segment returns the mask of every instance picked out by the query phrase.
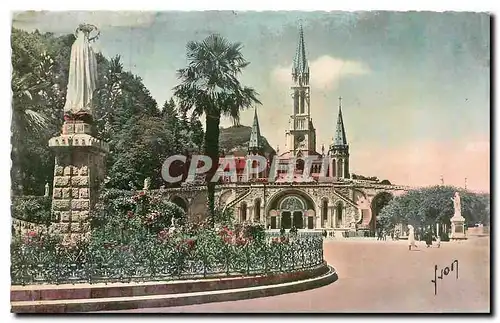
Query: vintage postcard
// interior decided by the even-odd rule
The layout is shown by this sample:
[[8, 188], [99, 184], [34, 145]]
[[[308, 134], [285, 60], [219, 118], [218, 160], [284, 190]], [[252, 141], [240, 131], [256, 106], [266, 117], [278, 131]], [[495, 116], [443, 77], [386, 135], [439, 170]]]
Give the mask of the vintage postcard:
[[12, 313], [272, 313], [490, 313], [490, 87], [491, 15], [479, 12], [295, 11], [86, 11], [29, 11], [12, 13], [11, 46], [12, 130], [10, 288]]

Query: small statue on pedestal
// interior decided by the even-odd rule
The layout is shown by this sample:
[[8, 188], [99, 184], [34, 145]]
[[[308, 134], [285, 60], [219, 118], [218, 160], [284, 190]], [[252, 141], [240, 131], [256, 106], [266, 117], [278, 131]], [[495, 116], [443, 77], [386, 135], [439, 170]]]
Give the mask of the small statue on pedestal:
[[459, 192], [455, 192], [454, 198], [452, 197], [451, 199], [454, 203], [454, 216], [460, 217], [461, 215], [461, 198]]
[[149, 190], [150, 185], [150, 181], [151, 181], [149, 177], [147, 177], [144, 181], [144, 185], [143, 190], [145, 191]]
[[50, 188], [48, 183], [46, 183], [45, 188], [44, 196], [47, 197], [48, 197], [50, 192]]

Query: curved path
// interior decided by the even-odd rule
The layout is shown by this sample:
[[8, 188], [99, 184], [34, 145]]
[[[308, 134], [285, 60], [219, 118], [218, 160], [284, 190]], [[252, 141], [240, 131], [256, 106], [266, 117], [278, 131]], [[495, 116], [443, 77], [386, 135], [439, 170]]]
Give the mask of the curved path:
[[[421, 243], [418, 251], [408, 251], [406, 241], [341, 240], [325, 241], [325, 260], [337, 270], [339, 280], [329, 285], [308, 291], [254, 299], [176, 307], [130, 310], [118, 312], [143, 313], [189, 312], [206, 313], [250, 312], [254, 313], [279, 312], [295, 313], [300, 312], [342, 312], [346, 313], [359, 312], [486, 312], [490, 311], [489, 294], [489, 237], [482, 237], [460, 242], [442, 243], [441, 248], [427, 248]], [[459, 276], [458, 280], [451, 274], [438, 281], [437, 296], [434, 295], [434, 286], [431, 282], [434, 277], [434, 265], [438, 265], [440, 269], [450, 265], [454, 259], [459, 259]]]

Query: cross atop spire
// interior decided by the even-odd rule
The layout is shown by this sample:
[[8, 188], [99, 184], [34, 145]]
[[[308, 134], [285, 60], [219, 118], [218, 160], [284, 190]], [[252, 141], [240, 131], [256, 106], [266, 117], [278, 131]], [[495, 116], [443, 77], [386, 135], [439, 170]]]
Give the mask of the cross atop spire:
[[342, 101], [342, 97], [339, 97], [339, 109], [337, 123], [333, 146], [347, 146], [347, 142], [343, 120], [341, 106]]
[[254, 118], [250, 136], [249, 144], [248, 148], [249, 152], [256, 152], [260, 151], [263, 147], [262, 141], [261, 138], [260, 128], [257, 113], [257, 108], [255, 108], [254, 111]]
[[292, 77], [294, 82], [302, 86], [305, 86], [309, 84], [309, 68], [306, 56], [305, 49], [305, 45], [302, 25], [300, 23], [299, 28], [299, 36], [295, 58], [293, 63], [292, 72]]

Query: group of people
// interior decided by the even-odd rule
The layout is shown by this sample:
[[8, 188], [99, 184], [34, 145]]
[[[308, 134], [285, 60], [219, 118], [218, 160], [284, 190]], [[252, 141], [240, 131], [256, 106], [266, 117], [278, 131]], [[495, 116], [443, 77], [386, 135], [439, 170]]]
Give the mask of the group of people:
[[[440, 248], [440, 245], [441, 241], [439, 235], [435, 236], [433, 234], [431, 231], [427, 231], [424, 235], [427, 249], [428, 248], [432, 246], [433, 238], [436, 238], [436, 243], [438, 248]], [[415, 236], [415, 231], [413, 226], [412, 225], [408, 225], [409, 232], [408, 233], [408, 242], [409, 250], [411, 251], [413, 246], [413, 248], [417, 248]]]
[[398, 240], [399, 240], [400, 234], [399, 230], [389, 230], [389, 234], [386, 230], [383, 230], [381, 229], [377, 231], [377, 240], [386, 241], [387, 239], [387, 237], [390, 233], [390, 236], [393, 241]]

